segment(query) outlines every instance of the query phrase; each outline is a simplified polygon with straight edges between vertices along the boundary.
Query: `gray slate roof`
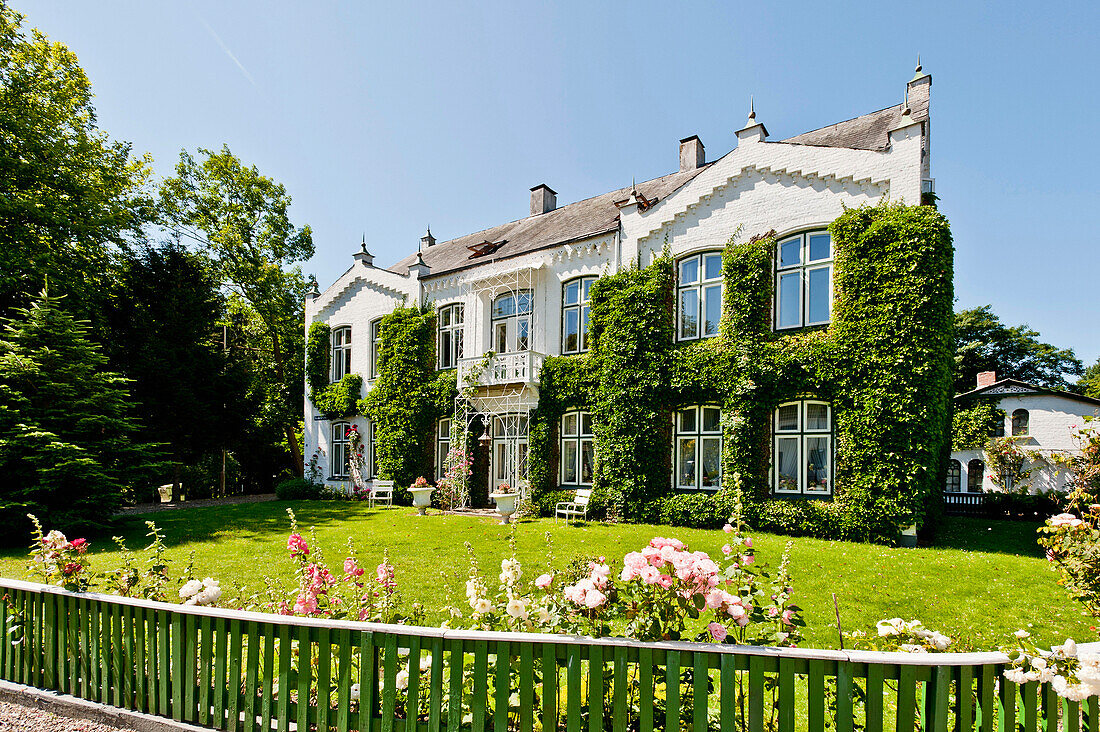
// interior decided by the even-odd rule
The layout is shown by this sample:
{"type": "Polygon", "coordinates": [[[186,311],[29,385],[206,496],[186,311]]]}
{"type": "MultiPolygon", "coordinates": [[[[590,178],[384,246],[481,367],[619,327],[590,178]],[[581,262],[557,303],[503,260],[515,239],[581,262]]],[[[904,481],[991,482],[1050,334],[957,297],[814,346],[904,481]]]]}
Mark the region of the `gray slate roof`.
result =
{"type": "MultiPolygon", "coordinates": [[[[629,199],[632,188],[626,187],[587,199],[566,205],[544,214],[532,216],[437,244],[422,250],[424,262],[431,268],[430,277],[449,273],[492,261],[515,256],[617,230],[619,213],[615,203],[629,199]],[[487,241],[498,242],[503,240],[504,244],[492,254],[471,259],[468,246],[475,246],[487,241]]],[[[662,199],[693,178],[707,166],[698,169],[675,173],[637,184],[639,193],[649,199],[662,199]]],[[[404,275],[417,257],[414,253],[388,268],[394,272],[404,275]]]]}
{"type": "MultiPolygon", "coordinates": [[[[564,244],[617,230],[619,213],[615,203],[629,199],[632,190],[627,187],[560,207],[551,212],[518,220],[437,244],[422,251],[423,260],[431,270],[428,277],[444,275],[490,262],[564,244]],[[481,257],[469,258],[472,252],[466,247],[504,240],[504,244],[492,253],[481,257]]],[[[900,104],[888,108],[786,139],[785,143],[882,151],[887,147],[889,130],[898,127],[904,106],[900,104]]],[[[638,192],[649,199],[662,199],[695,177],[712,162],[698,169],[675,173],[637,184],[638,192]]],[[[394,273],[405,274],[416,259],[415,252],[388,268],[394,273]]],[[[916,103],[910,111],[915,122],[928,119],[927,100],[916,103]]]]}

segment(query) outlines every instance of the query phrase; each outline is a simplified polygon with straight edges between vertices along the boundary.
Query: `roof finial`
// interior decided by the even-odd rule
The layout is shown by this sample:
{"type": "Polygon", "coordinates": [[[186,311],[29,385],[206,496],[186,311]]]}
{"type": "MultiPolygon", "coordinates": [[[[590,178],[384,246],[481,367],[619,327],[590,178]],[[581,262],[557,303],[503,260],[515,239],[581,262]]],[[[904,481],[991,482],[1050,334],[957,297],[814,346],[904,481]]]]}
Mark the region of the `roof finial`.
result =
{"type": "Polygon", "coordinates": [[[749,121],[747,125],[748,127],[755,123],[756,116],[754,106],[754,96],[750,94],[750,111],[748,119],[749,121]]]}
{"type": "Polygon", "coordinates": [[[916,74],[922,72],[922,67],[920,59],[920,55],[918,52],[917,60],[917,64],[915,70],[916,74]]]}
{"type": "Polygon", "coordinates": [[[361,245],[361,251],[365,253],[367,252],[367,250],[365,240],[365,231],[362,236],[361,245]]]}

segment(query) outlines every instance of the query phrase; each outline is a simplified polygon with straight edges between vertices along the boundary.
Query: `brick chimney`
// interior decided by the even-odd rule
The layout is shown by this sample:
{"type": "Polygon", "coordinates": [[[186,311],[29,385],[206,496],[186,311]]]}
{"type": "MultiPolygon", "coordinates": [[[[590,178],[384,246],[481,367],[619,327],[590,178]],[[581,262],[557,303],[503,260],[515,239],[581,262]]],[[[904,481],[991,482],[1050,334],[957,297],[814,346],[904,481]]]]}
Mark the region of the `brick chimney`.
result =
{"type": "Polygon", "coordinates": [[[977,388],[982,388],[991,385],[997,381],[996,371],[985,371],[977,374],[977,388]]]}
{"type": "Polygon", "coordinates": [[[694,135],[680,140],[680,172],[694,170],[701,167],[705,164],[705,152],[704,145],[698,137],[694,135]]]}
{"type": "Polygon", "coordinates": [[[545,184],[541,184],[530,189],[531,191],[530,216],[535,216],[550,212],[556,209],[556,192],[545,184]]]}

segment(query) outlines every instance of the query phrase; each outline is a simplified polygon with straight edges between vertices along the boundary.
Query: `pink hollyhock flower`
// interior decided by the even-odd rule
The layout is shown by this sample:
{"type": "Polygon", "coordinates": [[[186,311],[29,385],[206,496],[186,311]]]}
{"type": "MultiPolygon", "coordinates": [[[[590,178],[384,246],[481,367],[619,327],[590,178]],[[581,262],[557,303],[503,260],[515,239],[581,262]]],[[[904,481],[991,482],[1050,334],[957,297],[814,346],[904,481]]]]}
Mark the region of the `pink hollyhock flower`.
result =
{"type": "Polygon", "coordinates": [[[722,643],[726,638],[728,634],[726,627],[716,622],[710,622],[707,627],[712,638],[717,642],[722,643]]]}
{"type": "Polygon", "coordinates": [[[603,593],[598,590],[587,591],[584,597],[584,605],[590,609],[594,609],[602,605],[606,602],[607,598],[603,593]]]}
{"type": "Polygon", "coordinates": [[[746,547],[751,548],[753,547],[753,541],[751,537],[747,537],[744,539],[744,543],[746,547]]]}
{"type": "Polygon", "coordinates": [[[549,574],[542,574],[535,580],[535,584],[537,588],[544,589],[548,589],[552,583],[552,576],[549,574]]]}
{"type": "Polygon", "coordinates": [[[732,547],[728,544],[724,544],[721,550],[724,555],[729,556],[733,551],[732,547]]]}
{"type": "Polygon", "coordinates": [[[781,621],[788,626],[793,625],[792,621],[794,614],[793,610],[788,609],[783,612],[781,616],[781,621]]]}
{"type": "Polygon", "coordinates": [[[358,566],[354,558],[345,558],[344,568],[345,575],[349,577],[359,577],[366,573],[364,569],[358,566]]]}
{"type": "Polygon", "coordinates": [[[742,562],[744,566],[748,566],[753,564],[755,560],[753,555],[742,555],[742,562]]]}
{"type": "Polygon", "coordinates": [[[722,527],[723,532],[727,533],[732,533],[734,530],[731,524],[727,523],[722,527]]]}
{"type": "Polygon", "coordinates": [[[300,555],[305,556],[309,555],[309,548],[305,539],[299,534],[296,533],[289,536],[287,547],[292,557],[300,555]]]}
{"type": "Polygon", "coordinates": [[[293,609],[295,614],[300,615],[309,615],[317,611],[318,606],[316,597],[308,594],[303,594],[298,596],[293,609]]]}
{"type": "Polygon", "coordinates": [[[766,612],[768,616],[773,618],[779,615],[779,610],[774,607],[769,607],[766,612]]]}
{"type": "Polygon", "coordinates": [[[71,545],[78,553],[83,554],[86,552],[88,543],[86,539],[82,538],[77,538],[72,541],[71,545]]]}

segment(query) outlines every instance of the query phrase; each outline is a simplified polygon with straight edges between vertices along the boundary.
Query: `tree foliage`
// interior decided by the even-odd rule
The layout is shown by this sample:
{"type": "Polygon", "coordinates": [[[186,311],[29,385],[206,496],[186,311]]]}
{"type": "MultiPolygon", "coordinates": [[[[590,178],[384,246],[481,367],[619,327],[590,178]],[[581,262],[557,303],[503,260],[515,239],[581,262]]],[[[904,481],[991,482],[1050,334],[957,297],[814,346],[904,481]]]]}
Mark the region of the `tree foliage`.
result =
{"type": "Polygon", "coordinates": [[[0,524],[8,528],[8,536],[23,536],[28,512],[63,530],[103,528],[127,491],[148,482],[154,467],[155,450],[136,441],[138,430],[124,377],[107,370],[107,358],[89,338],[87,325],[68,316],[57,300],[43,292],[30,308],[16,310],[16,317],[7,321],[0,342],[0,475],[0,524]]]}
{"type": "Polygon", "coordinates": [[[301,355],[305,345],[302,327],[307,283],[296,263],[311,257],[315,251],[309,226],[295,228],[289,214],[291,199],[284,186],[261,174],[255,166],[246,166],[225,146],[218,152],[200,148],[198,160],[186,151],[181,152],[175,175],[162,182],[160,201],[164,225],[199,243],[210,256],[218,276],[231,293],[230,306],[248,325],[249,345],[256,357],[252,369],[259,382],[256,387],[262,400],[262,420],[267,427],[282,434],[291,467],[300,476],[303,467],[297,435],[303,396],[304,375],[301,355]]]}
{"type": "Polygon", "coordinates": [[[1040,334],[1025,324],[1010,327],[1003,324],[990,305],[958,311],[955,315],[955,389],[958,394],[975,389],[977,373],[995,370],[998,379],[1010,378],[1053,389],[1072,390],[1072,383],[1066,377],[1083,374],[1083,366],[1071,349],[1061,349],[1040,340],[1040,334]]]}
{"type": "Polygon", "coordinates": [[[113,270],[114,254],[137,236],[152,214],[151,200],[145,188],[150,176],[149,157],[135,158],[128,143],[114,141],[98,128],[91,86],[75,55],[66,47],[22,26],[24,18],[5,4],[0,4],[0,239],[0,315],[16,305],[26,306],[48,281],[52,293],[69,296],[65,307],[83,318],[96,318],[103,308],[113,270]]]}
{"type": "Polygon", "coordinates": [[[1085,369],[1081,377],[1077,383],[1077,390],[1087,396],[1100,399],[1100,358],[1097,362],[1085,369]]]}

